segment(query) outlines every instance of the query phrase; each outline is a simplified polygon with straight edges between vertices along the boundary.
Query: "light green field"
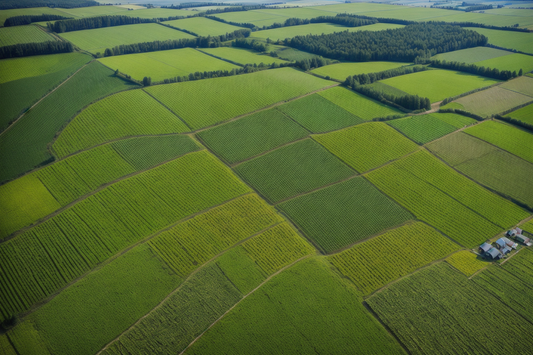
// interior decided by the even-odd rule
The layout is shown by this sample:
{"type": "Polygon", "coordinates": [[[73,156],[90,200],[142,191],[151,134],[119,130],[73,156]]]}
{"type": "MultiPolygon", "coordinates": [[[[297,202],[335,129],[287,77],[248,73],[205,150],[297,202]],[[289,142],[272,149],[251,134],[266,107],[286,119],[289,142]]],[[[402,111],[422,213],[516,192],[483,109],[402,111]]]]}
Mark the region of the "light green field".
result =
{"type": "Polygon", "coordinates": [[[57,10],[61,12],[67,17],[77,17],[75,18],[84,17],[90,17],[108,15],[121,15],[129,13],[126,8],[115,6],[89,6],[91,7],[69,8],[57,8],[57,10]]]}
{"type": "Polygon", "coordinates": [[[188,130],[185,124],[177,117],[142,90],[129,90],[106,98],[88,107],[75,117],[61,133],[53,145],[53,150],[58,156],[62,157],[72,153],[104,142],[123,137],[139,135],[148,135],[183,132],[188,130]],[[89,130],[90,134],[86,134],[89,130]]]}
{"type": "Polygon", "coordinates": [[[490,115],[497,114],[530,101],[533,99],[533,98],[519,93],[504,89],[498,86],[485,90],[460,98],[453,102],[442,107],[444,108],[453,107],[452,104],[456,107],[476,114],[485,117],[490,115]]]}
{"type": "Polygon", "coordinates": [[[94,54],[99,52],[103,54],[106,48],[111,48],[123,44],[130,44],[160,40],[160,41],[187,38],[193,38],[195,37],[181,31],[175,30],[153,23],[147,24],[139,24],[120,26],[92,29],[62,33],[61,36],[75,45],[94,54]]]}
{"type": "Polygon", "coordinates": [[[446,262],[447,262],[455,268],[464,274],[469,277],[478,271],[490,265],[490,263],[485,260],[480,256],[471,252],[466,250],[462,250],[446,258],[446,262]]]}
{"type": "Polygon", "coordinates": [[[511,49],[515,49],[527,53],[533,53],[533,33],[526,33],[510,31],[505,31],[495,30],[480,28],[467,28],[475,31],[488,37],[489,39],[489,43],[499,47],[511,49]]]}
{"type": "Polygon", "coordinates": [[[448,97],[452,97],[478,88],[489,86],[500,81],[475,75],[445,70],[429,70],[387,79],[380,81],[383,83],[397,88],[410,94],[422,97],[428,97],[432,103],[440,101],[448,97]]]}
{"type": "Polygon", "coordinates": [[[244,28],[231,25],[221,22],[213,20],[203,17],[195,17],[193,18],[175,20],[164,22],[166,24],[179,29],[184,29],[195,33],[200,36],[216,36],[234,32],[244,28]]]}
{"type": "Polygon", "coordinates": [[[175,9],[165,8],[152,8],[150,9],[141,9],[133,11],[126,12],[124,13],[120,13],[120,15],[143,18],[166,18],[178,16],[190,16],[195,14],[197,12],[193,12],[186,10],[175,9]]]}
{"type": "Polygon", "coordinates": [[[505,116],[508,117],[522,121],[531,124],[533,124],[533,104],[524,107],[510,113],[505,116]]]}
{"type": "Polygon", "coordinates": [[[408,63],[390,62],[362,62],[360,63],[343,63],[333,64],[314,69],[311,72],[324,77],[328,76],[337,80],[344,81],[349,76],[358,75],[358,74],[379,72],[404,66],[408,65],[408,63]]]}
{"type": "Polygon", "coordinates": [[[533,80],[528,76],[523,76],[508,81],[501,84],[499,87],[512,91],[523,94],[528,96],[533,97],[533,80]]]}
{"type": "Polygon", "coordinates": [[[193,129],[197,129],[215,124],[226,120],[264,107],[278,102],[290,99],[321,88],[327,87],[331,82],[306,74],[292,68],[281,68],[242,75],[156,86],[145,89],[151,94],[162,102],[176,113],[190,125],[193,129]],[[240,97],[236,102],[234,97],[240,97]]]}
{"type": "Polygon", "coordinates": [[[146,76],[152,78],[152,82],[160,81],[178,76],[186,76],[191,73],[209,71],[225,70],[229,71],[239,67],[230,63],[212,57],[192,48],[170,50],[142,53],[107,57],[99,59],[101,63],[113,69],[119,69],[120,72],[127,74],[140,81],[146,76]]]}
{"type": "Polygon", "coordinates": [[[200,49],[201,51],[212,55],[216,57],[222,58],[242,65],[249,64],[258,64],[263,63],[268,65],[274,63],[286,63],[286,61],[267,55],[261,55],[254,51],[240,48],[230,47],[220,47],[216,48],[204,48],[200,49]]]}
{"type": "Polygon", "coordinates": [[[4,25],[5,20],[10,17],[20,16],[25,15],[39,15],[46,14],[57,15],[67,17],[72,17],[74,16],[67,15],[63,12],[58,9],[54,8],[44,7],[34,7],[36,8],[31,8],[9,9],[0,11],[0,28],[4,25]]]}
{"type": "Polygon", "coordinates": [[[512,55],[513,53],[511,52],[488,47],[477,47],[473,48],[469,48],[435,55],[430,59],[461,62],[468,63],[474,63],[500,57],[512,55]]]}
{"type": "Polygon", "coordinates": [[[52,41],[56,41],[56,39],[34,25],[26,25],[24,26],[20,26],[6,27],[0,28],[0,47],[18,44],[27,43],[52,41]]]}
{"type": "Polygon", "coordinates": [[[281,46],[270,44],[268,49],[276,52],[280,58],[291,61],[294,61],[308,59],[313,59],[316,55],[303,51],[298,50],[293,48],[281,46]]]}
{"type": "Polygon", "coordinates": [[[60,54],[56,54],[37,56],[33,56],[21,58],[11,58],[0,60],[0,84],[3,83],[20,79],[25,78],[43,75],[59,71],[68,66],[81,65],[90,61],[91,57],[81,53],[64,53],[60,54]]]}
{"type": "Polygon", "coordinates": [[[516,71],[517,73],[522,69],[524,74],[533,70],[533,56],[516,53],[507,56],[503,56],[474,63],[478,66],[481,66],[500,69],[498,70],[502,71],[503,70],[516,71]]]}
{"type": "Polygon", "coordinates": [[[213,15],[224,20],[231,22],[240,23],[250,23],[254,24],[259,27],[271,25],[274,23],[282,23],[286,20],[285,16],[273,14],[263,13],[255,11],[248,11],[244,12],[231,12],[216,14],[213,15]]]}

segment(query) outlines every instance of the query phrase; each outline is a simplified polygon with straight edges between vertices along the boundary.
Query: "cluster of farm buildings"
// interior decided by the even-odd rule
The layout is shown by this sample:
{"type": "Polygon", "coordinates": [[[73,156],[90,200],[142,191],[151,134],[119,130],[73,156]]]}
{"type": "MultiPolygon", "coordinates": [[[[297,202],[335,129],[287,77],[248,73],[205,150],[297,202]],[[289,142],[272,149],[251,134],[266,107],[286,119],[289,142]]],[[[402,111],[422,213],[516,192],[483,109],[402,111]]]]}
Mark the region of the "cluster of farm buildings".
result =
{"type": "Polygon", "coordinates": [[[507,231],[506,236],[500,238],[493,243],[487,242],[483,243],[479,248],[480,254],[486,258],[496,260],[503,258],[513,250],[517,248],[519,243],[523,244],[527,246],[531,246],[532,242],[529,238],[524,235],[524,231],[520,228],[516,228],[511,230],[507,231]],[[514,241],[510,239],[508,239],[513,237],[514,241]]]}

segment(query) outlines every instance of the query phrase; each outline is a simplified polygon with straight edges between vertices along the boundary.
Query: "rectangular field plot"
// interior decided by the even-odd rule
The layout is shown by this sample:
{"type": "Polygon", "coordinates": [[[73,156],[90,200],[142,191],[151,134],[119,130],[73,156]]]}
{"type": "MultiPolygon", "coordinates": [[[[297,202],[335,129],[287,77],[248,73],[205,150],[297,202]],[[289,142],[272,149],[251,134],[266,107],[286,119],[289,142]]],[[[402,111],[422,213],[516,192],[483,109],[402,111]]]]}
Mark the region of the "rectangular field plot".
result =
{"type": "Polygon", "coordinates": [[[392,160],[399,158],[416,150],[417,148],[416,144],[412,142],[396,131],[384,123],[372,122],[338,131],[320,135],[313,136],[314,139],[339,158],[359,172],[364,172],[382,165],[392,160]]]}
{"type": "Polygon", "coordinates": [[[267,154],[240,164],[234,168],[237,173],[260,193],[271,201],[275,203],[296,195],[308,192],[319,187],[345,179],[355,174],[355,172],[310,138],[278,149],[267,154]]]}
{"type": "Polygon", "coordinates": [[[492,264],[480,255],[478,255],[470,251],[462,250],[446,258],[446,262],[467,276],[471,276],[480,270],[492,264]]]}
{"type": "Polygon", "coordinates": [[[336,87],[321,92],[318,94],[349,112],[365,120],[370,120],[379,117],[384,117],[392,115],[402,114],[402,112],[394,108],[388,106],[345,88],[341,87],[336,87]]]}
{"type": "Polygon", "coordinates": [[[486,89],[458,99],[447,105],[443,106],[443,108],[447,108],[447,106],[458,108],[471,112],[484,117],[499,113],[533,100],[533,98],[519,93],[504,89],[499,86],[486,89]]]}
{"type": "Polygon", "coordinates": [[[163,134],[184,132],[190,130],[179,118],[149,95],[142,90],[129,90],[105,98],[87,107],[67,125],[53,144],[53,150],[60,158],[72,153],[101,143],[119,138],[140,135],[163,134]]]}
{"type": "Polygon", "coordinates": [[[221,125],[199,133],[197,134],[203,142],[219,156],[229,163],[235,163],[275,148],[281,145],[307,136],[309,132],[286,117],[276,109],[271,109],[256,113],[233,122],[221,125]]]}
{"type": "Polygon", "coordinates": [[[172,40],[186,38],[193,38],[195,37],[186,33],[153,23],[139,24],[100,28],[62,33],[61,36],[75,45],[94,54],[99,52],[103,54],[106,48],[111,48],[124,44],[130,44],[157,41],[172,40]]]}
{"type": "Polygon", "coordinates": [[[183,29],[195,33],[199,36],[207,37],[208,36],[216,36],[234,32],[244,28],[231,25],[221,22],[213,20],[203,17],[194,17],[192,18],[184,19],[162,22],[165,24],[179,29],[183,29]]]}
{"type": "Polygon", "coordinates": [[[7,18],[18,16],[27,15],[37,15],[48,14],[69,17],[59,10],[55,8],[43,7],[35,7],[31,8],[25,8],[7,9],[3,9],[0,15],[0,24],[3,26],[7,18]]]}
{"type": "Polygon", "coordinates": [[[283,112],[307,129],[314,133],[326,132],[358,124],[365,121],[326,99],[318,94],[313,94],[280,106],[277,109],[283,112]]]}
{"type": "Polygon", "coordinates": [[[533,340],[529,335],[533,330],[533,326],[508,307],[503,306],[501,302],[466,277],[453,270],[444,262],[423,270],[398,282],[367,300],[370,306],[380,318],[413,354],[449,354],[456,350],[466,353],[484,354],[527,353],[533,346],[533,340]],[[505,333],[510,331],[515,337],[494,337],[494,333],[505,333]]]}
{"type": "Polygon", "coordinates": [[[526,131],[519,129],[507,124],[496,121],[487,121],[469,128],[464,131],[466,133],[486,141],[530,162],[533,163],[533,135],[526,131]]]}
{"type": "Polygon", "coordinates": [[[469,48],[435,55],[430,59],[452,61],[468,63],[474,63],[492,59],[495,58],[512,55],[513,53],[508,51],[487,47],[477,47],[473,48],[469,48]]]}
{"type": "Polygon", "coordinates": [[[431,262],[442,258],[459,249],[458,245],[452,242],[432,228],[421,222],[415,222],[392,230],[327,258],[345,276],[349,278],[363,294],[367,295],[393,281],[410,273],[431,262]]]}
{"type": "Polygon", "coordinates": [[[56,41],[56,39],[34,25],[26,25],[24,26],[20,26],[6,27],[0,28],[0,47],[13,45],[17,44],[52,41],[56,41]]]}
{"type": "Polygon", "coordinates": [[[363,62],[359,63],[341,63],[333,64],[314,69],[311,72],[324,77],[328,76],[337,80],[344,81],[349,76],[367,73],[379,72],[396,68],[408,65],[408,63],[392,62],[363,62]]]}
{"type": "Polygon", "coordinates": [[[432,114],[427,115],[421,115],[409,117],[388,122],[389,125],[399,130],[400,131],[412,140],[420,144],[424,144],[457,130],[454,126],[440,120],[432,114]]]}
{"type": "Polygon", "coordinates": [[[533,57],[529,55],[516,53],[508,56],[494,58],[478,62],[475,64],[480,67],[482,66],[492,68],[496,68],[500,70],[500,71],[505,70],[518,73],[522,69],[524,73],[529,72],[533,70],[533,57]]]}
{"type": "MultiPolygon", "coordinates": [[[[134,11],[125,12],[120,14],[121,15],[134,17],[147,18],[151,19],[153,18],[166,19],[170,17],[183,16],[189,16],[195,14],[195,13],[188,10],[175,9],[169,8],[150,8],[146,9],[137,9],[134,11]]],[[[128,7],[131,5],[125,5],[128,7]]]]}
{"type": "Polygon", "coordinates": [[[201,48],[200,51],[213,55],[213,56],[228,60],[232,62],[237,63],[242,65],[249,64],[258,64],[263,63],[267,65],[274,63],[286,63],[286,61],[266,55],[262,55],[254,51],[241,48],[229,47],[219,47],[217,48],[201,48]]]}
{"type": "Polygon", "coordinates": [[[191,73],[209,71],[228,71],[239,68],[239,66],[220,60],[196,50],[191,48],[169,50],[107,57],[99,59],[100,62],[112,69],[117,69],[122,73],[130,75],[141,82],[144,76],[151,77],[154,82],[178,76],[186,76],[191,73]]]}
{"type": "Polygon", "coordinates": [[[146,90],[185,120],[194,129],[203,128],[275,103],[293,98],[329,86],[331,82],[314,77],[291,68],[282,68],[273,70],[262,71],[250,74],[157,86],[151,87],[146,90]]]}
{"type": "Polygon", "coordinates": [[[533,104],[529,104],[528,106],[523,107],[508,114],[504,117],[509,117],[523,122],[528,123],[533,125],[533,104]]]}
{"type": "Polygon", "coordinates": [[[237,12],[230,12],[217,14],[213,15],[229,22],[240,23],[251,23],[258,27],[266,26],[270,26],[274,23],[284,23],[287,17],[280,14],[276,14],[264,13],[256,11],[248,11],[244,12],[241,11],[237,12]]]}
{"type": "Polygon", "coordinates": [[[522,76],[517,78],[510,80],[501,84],[499,87],[512,91],[528,96],[533,97],[533,79],[527,76],[522,76]]]}
{"type": "Polygon", "coordinates": [[[533,33],[526,33],[511,31],[494,30],[490,29],[480,28],[464,28],[469,29],[477,32],[488,37],[489,41],[488,43],[499,47],[518,50],[527,53],[533,53],[533,33]]]}
{"type": "Polygon", "coordinates": [[[533,191],[529,188],[533,169],[533,164],[526,161],[481,140],[461,132],[450,136],[428,145],[427,148],[464,174],[487,187],[500,193],[531,208],[533,207],[533,191]]]}
{"type": "Polygon", "coordinates": [[[275,277],[239,304],[187,350],[186,354],[210,354],[214,353],[249,354],[273,354],[282,352],[288,354],[308,354],[312,353],[327,354],[403,354],[402,349],[393,339],[365,309],[361,303],[361,299],[354,287],[331,271],[330,267],[324,259],[314,258],[300,262],[275,277]]]}
{"type": "Polygon", "coordinates": [[[301,230],[322,250],[329,253],[342,248],[411,219],[412,215],[388,198],[363,178],[357,177],[352,179],[288,201],[278,205],[301,230]]]}
{"type": "Polygon", "coordinates": [[[324,23],[317,23],[315,24],[311,24],[283,27],[260,31],[252,32],[250,36],[252,38],[256,38],[265,39],[270,38],[272,41],[283,40],[287,38],[292,38],[296,36],[315,35],[328,34],[336,32],[353,31],[362,27],[348,27],[336,24],[324,23]]]}
{"type": "Polygon", "coordinates": [[[465,73],[438,69],[436,70],[429,70],[382,80],[381,82],[399,89],[413,95],[418,95],[422,97],[428,97],[432,103],[440,101],[448,97],[452,97],[472,90],[492,85],[498,82],[498,80],[483,77],[465,73]]]}

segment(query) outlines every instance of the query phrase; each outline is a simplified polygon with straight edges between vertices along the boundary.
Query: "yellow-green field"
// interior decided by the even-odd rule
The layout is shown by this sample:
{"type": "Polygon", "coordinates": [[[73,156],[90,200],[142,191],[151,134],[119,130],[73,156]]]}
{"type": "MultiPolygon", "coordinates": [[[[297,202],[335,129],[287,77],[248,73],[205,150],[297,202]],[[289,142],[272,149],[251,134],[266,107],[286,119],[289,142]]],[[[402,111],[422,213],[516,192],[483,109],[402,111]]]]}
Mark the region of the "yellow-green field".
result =
{"type": "Polygon", "coordinates": [[[200,36],[215,36],[233,32],[244,28],[231,25],[203,17],[196,17],[192,18],[175,20],[164,22],[166,24],[176,28],[190,31],[200,36]]]}
{"type": "Polygon", "coordinates": [[[0,47],[5,46],[24,43],[42,42],[51,41],[55,41],[55,38],[45,32],[34,25],[28,25],[24,26],[19,26],[0,28],[0,47]]]}

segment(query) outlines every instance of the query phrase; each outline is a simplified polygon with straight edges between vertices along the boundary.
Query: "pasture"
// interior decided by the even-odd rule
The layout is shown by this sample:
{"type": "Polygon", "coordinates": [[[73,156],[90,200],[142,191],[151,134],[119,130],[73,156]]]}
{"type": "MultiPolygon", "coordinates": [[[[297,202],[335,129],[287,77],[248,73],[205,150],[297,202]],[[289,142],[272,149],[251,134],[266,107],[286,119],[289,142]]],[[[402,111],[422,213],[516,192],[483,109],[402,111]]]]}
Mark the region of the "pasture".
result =
{"type": "MultiPolygon", "coordinates": [[[[195,17],[191,18],[162,22],[165,24],[173,27],[178,29],[185,30],[195,33],[196,35],[205,37],[210,36],[216,36],[233,32],[244,28],[231,25],[221,22],[213,20],[203,17],[195,17]]],[[[189,12],[189,16],[194,13],[189,12]]]]}
{"type": "Polygon", "coordinates": [[[529,105],[521,108],[510,113],[505,116],[508,117],[522,121],[531,124],[533,124],[533,104],[529,105]]]}
{"type": "Polygon", "coordinates": [[[61,33],[61,37],[71,42],[75,45],[91,53],[95,54],[99,53],[104,54],[106,48],[112,48],[124,44],[131,44],[145,42],[160,41],[187,38],[195,38],[192,35],[154,23],[147,23],[145,24],[137,24],[84,30],[61,33]]]}
{"type": "Polygon", "coordinates": [[[4,27],[0,28],[0,47],[7,46],[24,43],[32,43],[37,42],[37,43],[49,41],[56,41],[56,39],[34,25],[26,25],[24,26],[4,27]]]}
{"type": "Polygon", "coordinates": [[[363,62],[359,63],[338,63],[325,66],[311,70],[312,73],[325,77],[327,76],[340,81],[344,81],[349,76],[367,73],[379,72],[396,68],[408,65],[407,63],[391,62],[363,62]]]}
{"type": "Polygon", "coordinates": [[[481,28],[465,28],[468,29],[473,30],[488,37],[490,44],[503,48],[508,49],[512,49],[526,53],[533,54],[533,33],[527,33],[496,30],[481,28]]]}
{"type": "Polygon", "coordinates": [[[196,13],[188,10],[184,10],[167,8],[143,8],[141,9],[135,9],[135,11],[131,11],[122,13],[120,15],[143,18],[150,18],[148,19],[156,18],[165,19],[170,17],[181,16],[190,16],[196,13]]]}
{"type": "Polygon", "coordinates": [[[240,67],[205,54],[198,50],[191,48],[183,48],[179,49],[124,55],[107,57],[99,59],[101,63],[112,69],[117,69],[121,72],[129,75],[138,81],[142,81],[143,77],[151,77],[152,82],[156,82],[171,78],[178,76],[187,76],[191,73],[209,71],[230,71],[240,67]]]}
{"type": "Polygon", "coordinates": [[[456,72],[448,70],[442,70],[438,69],[419,72],[387,79],[380,81],[383,83],[399,89],[413,95],[417,95],[421,97],[428,97],[432,103],[440,101],[448,97],[452,97],[472,90],[492,85],[498,82],[497,80],[461,72],[456,72]]]}
{"type": "Polygon", "coordinates": [[[508,56],[499,57],[491,59],[481,61],[476,63],[477,66],[481,66],[500,69],[500,71],[505,70],[518,73],[521,69],[525,73],[533,71],[533,56],[516,53],[508,56]]]}
{"type": "Polygon", "coordinates": [[[510,80],[501,84],[500,87],[515,92],[532,97],[533,97],[533,79],[527,76],[522,76],[511,80],[510,80]]]}
{"type": "Polygon", "coordinates": [[[264,63],[265,65],[269,65],[273,63],[286,63],[286,61],[267,55],[262,55],[254,51],[241,48],[231,47],[220,47],[216,48],[203,48],[198,50],[211,55],[215,57],[227,60],[241,65],[250,64],[257,64],[264,63]]]}
{"type": "Polygon", "coordinates": [[[468,63],[475,63],[479,62],[501,57],[508,56],[514,54],[511,52],[502,50],[488,47],[474,47],[445,53],[441,53],[434,56],[430,59],[461,62],[468,63]]]}

